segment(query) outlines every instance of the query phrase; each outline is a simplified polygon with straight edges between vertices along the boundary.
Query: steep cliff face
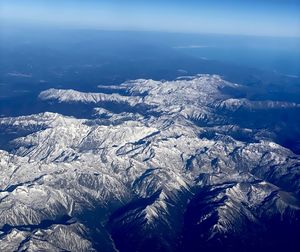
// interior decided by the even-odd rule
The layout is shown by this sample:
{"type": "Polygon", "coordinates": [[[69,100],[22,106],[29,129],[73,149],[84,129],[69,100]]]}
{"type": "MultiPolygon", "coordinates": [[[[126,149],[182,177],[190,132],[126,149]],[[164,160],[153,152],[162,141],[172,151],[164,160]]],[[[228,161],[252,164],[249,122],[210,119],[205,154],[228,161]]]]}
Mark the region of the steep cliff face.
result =
{"type": "Polygon", "coordinates": [[[81,119],[48,112],[35,115],[0,119],[0,127],[3,133],[22,132],[22,136],[10,141],[8,149],[0,151],[0,243],[3,251],[39,251],[43,249],[50,251],[101,251],[162,251],[211,249],[239,247],[251,249],[258,248],[269,248],[289,242],[292,247],[296,237],[288,234],[299,233],[300,195],[300,157],[289,150],[273,142],[272,132],[267,129],[247,128],[232,124],[232,111],[299,107],[299,104],[267,101],[256,102],[234,99],[220,91],[225,87],[236,88],[237,84],[227,82],[215,75],[201,75],[167,82],[148,80],[138,80],[108,87],[116,93],[111,94],[97,93],[84,93],[72,90],[46,90],[38,97],[46,102],[93,104],[95,108],[93,114],[81,119]],[[282,244],[279,239],[274,244],[270,243],[272,235],[282,238],[282,244]],[[121,106],[123,111],[116,113],[112,105],[121,106]]]}

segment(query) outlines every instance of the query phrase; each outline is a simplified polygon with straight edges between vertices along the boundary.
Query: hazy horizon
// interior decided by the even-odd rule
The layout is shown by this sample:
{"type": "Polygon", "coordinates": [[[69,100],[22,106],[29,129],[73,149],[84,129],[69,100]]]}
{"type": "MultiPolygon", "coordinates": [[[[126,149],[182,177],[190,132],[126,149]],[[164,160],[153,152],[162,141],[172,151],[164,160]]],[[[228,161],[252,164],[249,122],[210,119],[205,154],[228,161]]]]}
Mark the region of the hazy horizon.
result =
{"type": "Polygon", "coordinates": [[[13,25],[21,25],[29,27],[35,26],[59,28],[93,29],[104,30],[139,31],[168,32],[183,33],[203,33],[229,35],[264,36],[281,37],[300,37],[300,18],[298,14],[300,10],[300,2],[291,0],[285,1],[274,0],[264,1],[254,1],[248,2],[235,0],[219,1],[171,1],[167,0],[163,1],[139,1],[131,0],[126,2],[117,0],[109,1],[97,1],[91,0],[83,1],[51,1],[43,0],[39,1],[27,0],[2,0],[0,2],[1,24],[1,28],[9,27],[13,25]]]}

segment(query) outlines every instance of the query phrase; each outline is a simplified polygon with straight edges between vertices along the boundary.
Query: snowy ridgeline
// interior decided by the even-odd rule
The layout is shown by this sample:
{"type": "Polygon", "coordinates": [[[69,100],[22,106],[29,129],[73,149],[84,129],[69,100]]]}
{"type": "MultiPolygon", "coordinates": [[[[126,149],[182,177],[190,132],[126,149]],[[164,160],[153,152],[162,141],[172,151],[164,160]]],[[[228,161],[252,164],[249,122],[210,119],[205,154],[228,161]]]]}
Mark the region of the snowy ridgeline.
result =
{"type": "Polygon", "coordinates": [[[239,85],[227,82],[215,75],[199,75],[199,76],[164,82],[149,80],[138,80],[108,87],[114,94],[98,93],[84,93],[72,90],[49,89],[39,95],[40,99],[51,102],[94,104],[93,119],[79,119],[48,112],[27,116],[0,119],[0,129],[4,131],[22,131],[24,136],[11,140],[9,151],[0,150],[0,242],[2,251],[62,251],[92,251],[104,247],[108,250],[135,250],[154,237],[164,246],[174,249],[174,241],[185,235],[186,226],[197,227],[195,242],[217,241],[230,237],[240,237],[246,231],[253,235],[250,227],[263,231],[274,220],[292,222],[299,222],[300,205],[298,199],[300,188],[300,157],[272,141],[268,130],[255,130],[232,125],[227,117],[230,112],[240,109],[265,109],[299,107],[299,104],[273,101],[251,101],[244,99],[235,99],[221,92],[224,87],[235,88],[239,85]],[[101,105],[107,103],[124,105],[124,111],[116,114],[101,105]],[[197,212],[192,219],[185,221],[185,212],[197,212]],[[248,142],[242,141],[237,135],[247,135],[248,142]],[[94,216],[92,223],[87,216],[87,212],[94,216]],[[100,246],[95,236],[102,239],[100,246]],[[120,239],[120,231],[124,237],[120,239]]]}

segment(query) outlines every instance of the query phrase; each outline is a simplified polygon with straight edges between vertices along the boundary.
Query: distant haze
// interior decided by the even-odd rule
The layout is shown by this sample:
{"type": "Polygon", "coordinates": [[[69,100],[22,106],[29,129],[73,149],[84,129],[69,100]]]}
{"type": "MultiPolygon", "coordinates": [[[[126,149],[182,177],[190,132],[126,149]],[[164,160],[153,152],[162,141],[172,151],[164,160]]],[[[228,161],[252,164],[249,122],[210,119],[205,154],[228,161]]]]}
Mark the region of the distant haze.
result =
{"type": "Polygon", "coordinates": [[[284,0],[266,0],[262,1],[256,0],[249,1],[227,0],[216,1],[218,0],[200,1],[186,0],[182,1],[172,0],[153,0],[149,1],[143,0],[130,0],[126,1],[120,0],[99,1],[91,0],[80,1],[76,0],[41,0],[37,1],[31,0],[0,0],[0,19],[1,27],[13,24],[19,24],[49,26],[54,26],[64,28],[80,28],[116,30],[157,31],[177,32],[210,33],[249,35],[282,36],[300,37],[300,1],[284,0]]]}

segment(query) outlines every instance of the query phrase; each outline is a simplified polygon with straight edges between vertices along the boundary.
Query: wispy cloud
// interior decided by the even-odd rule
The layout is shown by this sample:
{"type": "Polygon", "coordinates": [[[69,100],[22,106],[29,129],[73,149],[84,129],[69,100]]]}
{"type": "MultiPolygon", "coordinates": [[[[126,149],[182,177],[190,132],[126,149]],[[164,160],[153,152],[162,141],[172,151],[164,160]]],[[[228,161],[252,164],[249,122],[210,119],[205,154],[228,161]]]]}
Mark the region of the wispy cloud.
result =
{"type": "Polygon", "coordinates": [[[190,49],[205,48],[210,48],[215,46],[207,45],[184,45],[182,46],[175,46],[172,48],[177,49],[190,49]]]}
{"type": "Polygon", "coordinates": [[[31,78],[32,76],[32,74],[27,74],[15,72],[11,73],[7,73],[8,76],[16,77],[27,78],[31,78]]]}

